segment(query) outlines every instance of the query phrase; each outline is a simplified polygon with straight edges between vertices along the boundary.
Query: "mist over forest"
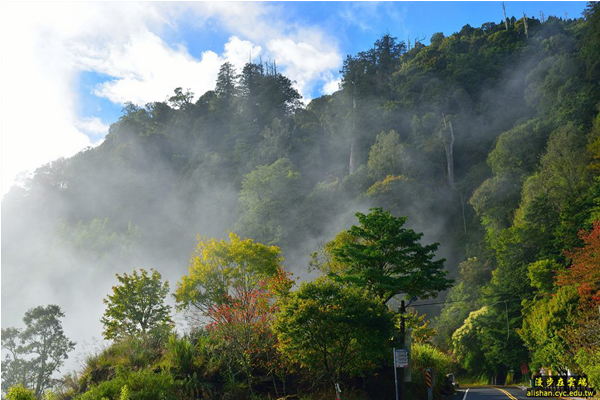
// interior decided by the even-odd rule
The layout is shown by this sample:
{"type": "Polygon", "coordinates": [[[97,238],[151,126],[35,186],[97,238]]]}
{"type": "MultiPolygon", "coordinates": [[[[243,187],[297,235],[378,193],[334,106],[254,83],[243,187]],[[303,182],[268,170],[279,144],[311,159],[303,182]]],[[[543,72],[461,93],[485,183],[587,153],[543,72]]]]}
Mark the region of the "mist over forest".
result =
{"type": "MultiPolygon", "coordinates": [[[[458,359],[461,369],[469,373],[477,369],[506,380],[508,371],[528,362],[533,366],[563,365],[589,374],[600,351],[585,340],[552,342],[530,316],[549,306],[556,294],[565,296],[558,275],[574,265],[574,252],[587,245],[583,235],[599,228],[600,171],[600,7],[590,2],[583,17],[568,19],[553,17],[510,19],[474,27],[466,25],[454,35],[432,34],[430,44],[405,42],[387,33],[364,51],[348,56],[343,63],[339,90],[304,104],[292,81],[278,71],[276,60],[255,60],[238,71],[229,63],[222,64],[214,90],[197,94],[186,88],[174,88],[167,101],[144,104],[127,103],[102,144],[40,167],[20,186],[14,186],[2,199],[2,327],[21,326],[24,312],[39,305],[56,304],[63,310],[65,335],[78,344],[61,372],[85,368],[85,353],[101,342],[103,302],[120,275],[140,268],[157,270],[173,292],[189,265],[199,239],[226,239],[230,233],[281,249],[285,269],[306,282],[320,274],[309,266],[312,256],[343,231],[358,223],[356,215],[378,206],[396,216],[408,216],[406,227],[423,233],[422,244],[440,243],[434,259],[445,259],[444,268],[454,285],[436,298],[454,302],[417,308],[437,331],[427,340],[458,359]],[[469,335],[467,321],[489,327],[490,337],[469,335]],[[597,357],[586,360],[580,349],[597,357]]],[[[573,314],[599,322],[575,304],[590,295],[596,302],[600,283],[595,279],[586,291],[568,291],[573,314]]],[[[190,331],[183,311],[174,317],[178,333],[190,331]]],[[[571,324],[573,337],[585,337],[571,324]]]]}

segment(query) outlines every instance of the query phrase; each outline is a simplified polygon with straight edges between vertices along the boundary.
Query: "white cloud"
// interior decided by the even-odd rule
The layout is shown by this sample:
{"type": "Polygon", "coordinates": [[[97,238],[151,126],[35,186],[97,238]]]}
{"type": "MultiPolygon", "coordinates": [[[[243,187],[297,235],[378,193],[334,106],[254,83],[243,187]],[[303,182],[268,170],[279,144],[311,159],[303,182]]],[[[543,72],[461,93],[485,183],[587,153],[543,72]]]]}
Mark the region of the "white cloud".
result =
{"type": "Polygon", "coordinates": [[[45,163],[62,156],[70,156],[90,144],[89,138],[74,126],[74,97],[68,89],[73,77],[59,43],[52,41],[55,32],[48,32],[41,23],[44,6],[20,3],[2,3],[2,79],[2,111],[1,120],[2,142],[2,194],[6,193],[19,173],[36,168],[45,163]],[[56,61],[63,58],[63,62],[56,61]]]}
{"type": "Polygon", "coordinates": [[[326,74],[330,76],[330,70],[339,66],[341,62],[340,55],[333,51],[323,51],[315,47],[313,44],[305,42],[296,42],[289,38],[287,39],[274,39],[269,41],[267,45],[270,52],[279,65],[285,65],[284,73],[297,82],[297,87],[301,93],[305,93],[311,88],[310,85],[316,81],[323,80],[326,74]]]}
{"type": "Polygon", "coordinates": [[[212,19],[216,19],[220,25],[228,31],[246,38],[251,41],[258,43],[263,42],[267,39],[279,36],[288,36],[291,25],[283,18],[283,5],[254,2],[191,2],[185,3],[181,6],[180,12],[192,11],[196,19],[196,24],[202,26],[212,19]]]}
{"type": "Polygon", "coordinates": [[[163,100],[177,87],[190,88],[196,93],[201,94],[213,88],[222,59],[215,53],[211,51],[203,52],[199,61],[195,59],[182,47],[173,49],[166,45],[162,39],[153,33],[147,31],[130,37],[125,44],[110,47],[104,51],[91,50],[95,57],[86,57],[84,67],[116,78],[100,85],[94,93],[98,96],[107,98],[113,102],[122,104],[129,101],[142,105],[150,102],[163,100]]]}
{"type": "MultiPolygon", "coordinates": [[[[270,59],[276,61],[280,71],[297,83],[296,87],[304,97],[308,97],[310,91],[316,87],[320,87],[327,82],[332,70],[337,72],[342,62],[342,57],[335,39],[316,26],[304,26],[291,22],[285,18],[285,7],[281,4],[274,4],[239,2],[197,2],[186,3],[199,19],[201,25],[211,19],[216,19],[232,33],[248,39],[254,43],[266,44],[266,50],[261,53],[264,60],[270,59]]],[[[247,60],[247,53],[242,56],[247,60]]]]}
{"type": "Polygon", "coordinates": [[[381,28],[377,26],[378,14],[379,8],[381,4],[380,2],[374,2],[368,1],[366,2],[353,2],[345,3],[343,8],[339,12],[339,16],[349,24],[356,26],[362,31],[372,31],[381,28]]]}
{"type": "Polygon", "coordinates": [[[107,134],[109,129],[109,125],[103,123],[100,118],[96,117],[89,117],[83,119],[76,122],[76,127],[82,131],[89,135],[103,135],[103,136],[107,134]]]}
{"type": "Polygon", "coordinates": [[[251,60],[256,61],[261,54],[262,48],[249,41],[240,39],[236,36],[231,36],[224,47],[225,50],[223,54],[224,59],[228,61],[235,66],[238,70],[243,68],[243,66],[251,60]]]}
{"type": "Polygon", "coordinates": [[[322,92],[325,94],[332,94],[337,91],[339,90],[339,86],[341,82],[341,79],[333,79],[333,78],[327,82],[323,85],[322,92]]]}

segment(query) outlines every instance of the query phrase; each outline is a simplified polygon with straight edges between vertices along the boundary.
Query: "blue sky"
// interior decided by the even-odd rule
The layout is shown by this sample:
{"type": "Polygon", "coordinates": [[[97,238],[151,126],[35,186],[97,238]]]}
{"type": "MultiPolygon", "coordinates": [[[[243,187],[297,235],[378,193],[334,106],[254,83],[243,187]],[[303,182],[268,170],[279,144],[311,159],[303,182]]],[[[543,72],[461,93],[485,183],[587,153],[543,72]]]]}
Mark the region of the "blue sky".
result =
{"type": "MultiPolygon", "coordinates": [[[[466,24],[477,27],[486,22],[502,22],[501,2],[246,2],[242,3],[108,2],[82,3],[78,2],[10,3],[2,2],[2,98],[12,100],[2,102],[2,194],[6,193],[20,172],[32,170],[58,157],[68,157],[86,147],[101,144],[110,124],[118,119],[125,100],[140,104],[165,100],[176,86],[190,88],[197,96],[213,88],[219,66],[227,60],[240,68],[250,58],[275,59],[281,71],[297,82],[296,86],[307,101],[336,89],[342,62],[346,55],[368,49],[382,34],[389,33],[404,41],[424,36],[426,45],[434,32],[450,35],[466,24]],[[32,118],[27,109],[37,109],[37,118],[32,118]]],[[[586,2],[541,1],[537,2],[506,2],[507,14],[519,18],[524,14],[539,17],[539,12],[560,17],[579,18],[586,2]]]]}
{"type": "MultiPolygon", "coordinates": [[[[325,31],[344,58],[346,54],[355,54],[370,47],[382,34],[389,33],[405,41],[423,38],[427,45],[432,33],[439,32],[449,35],[460,30],[466,23],[476,27],[491,21],[500,23],[502,19],[501,2],[414,2],[307,2],[265,3],[281,10],[282,22],[292,25],[316,26],[325,31]]],[[[233,33],[213,18],[200,25],[195,22],[195,14],[181,15],[174,26],[168,26],[160,32],[160,37],[173,48],[184,45],[191,56],[200,59],[203,52],[209,50],[220,54],[233,33]]],[[[93,94],[94,88],[100,83],[112,80],[111,76],[90,71],[80,73],[78,88],[81,101],[77,111],[80,118],[99,117],[106,125],[114,122],[121,115],[121,104],[93,94]]],[[[506,2],[508,16],[521,17],[523,12],[539,19],[540,11],[547,15],[564,16],[566,11],[568,18],[579,18],[585,6],[585,2],[534,1],[530,2],[506,2]]],[[[313,86],[303,92],[305,97],[314,98],[324,94],[323,87],[313,86]]],[[[336,78],[340,66],[331,70],[336,78]]]]}

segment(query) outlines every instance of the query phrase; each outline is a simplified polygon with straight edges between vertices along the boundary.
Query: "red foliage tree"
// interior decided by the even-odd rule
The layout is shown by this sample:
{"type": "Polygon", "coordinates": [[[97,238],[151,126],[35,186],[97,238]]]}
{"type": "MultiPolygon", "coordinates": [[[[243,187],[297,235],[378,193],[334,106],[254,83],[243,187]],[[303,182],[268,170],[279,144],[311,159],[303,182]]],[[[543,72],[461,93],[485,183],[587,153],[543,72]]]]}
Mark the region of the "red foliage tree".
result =
{"type": "Polygon", "coordinates": [[[557,284],[561,286],[572,286],[577,288],[579,293],[579,309],[570,319],[570,323],[563,330],[558,333],[568,345],[577,363],[581,368],[583,373],[587,373],[591,382],[596,385],[600,382],[600,372],[597,368],[600,357],[600,315],[597,308],[600,304],[600,221],[596,221],[591,232],[580,231],[580,237],[585,243],[584,247],[565,253],[572,261],[571,267],[559,274],[557,278],[557,284]]]}
{"type": "Polygon", "coordinates": [[[207,327],[210,333],[215,349],[221,350],[224,361],[228,363],[230,368],[241,367],[241,371],[246,377],[248,385],[252,389],[252,372],[257,367],[273,377],[282,375],[283,367],[276,351],[276,338],[270,326],[278,309],[278,298],[290,289],[292,282],[288,273],[281,268],[275,276],[261,279],[256,285],[246,285],[244,280],[239,280],[233,284],[231,292],[226,295],[222,303],[212,305],[208,310],[207,315],[212,321],[207,327]]]}
{"type": "Polygon", "coordinates": [[[600,221],[595,221],[593,228],[590,232],[580,231],[580,238],[585,242],[585,246],[566,253],[564,254],[572,260],[572,266],[558,275],[556,283],[560,286],[577,286],[582,302],[591,305],[600,305],[600,221]]]}

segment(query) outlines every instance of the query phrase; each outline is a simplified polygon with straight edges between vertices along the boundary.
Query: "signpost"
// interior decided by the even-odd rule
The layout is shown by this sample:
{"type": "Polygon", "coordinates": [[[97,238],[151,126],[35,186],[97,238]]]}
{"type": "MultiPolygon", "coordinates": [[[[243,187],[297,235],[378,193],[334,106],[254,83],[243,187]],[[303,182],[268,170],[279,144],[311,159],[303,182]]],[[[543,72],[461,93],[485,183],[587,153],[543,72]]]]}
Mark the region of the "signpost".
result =
{"type": "Polygon", "coordinates": [[[397,374],[398,363],[397,365],[398,358],[397,355],[397,349],[395,348],[393,348],[393,357],[394,367],[395,387],[396,396],[395,399],[398,400],[399,400],[398,379],[397,374]]]}
{"type": "Polygon", "coordinates": [[[410,368],[412,353],[411,354],[412,345],[411,341],[412,337],[412,329],[408,329],[405,331],[404,338],[404,347],[407,351],[408,359],[407,367],[403,369],[403,381],[406,382],[411,382],[411,368],[410,368]]]}
{"type": "Polygon", "coordinates": [[[394,370],[395,381],[396,395],[396,400],[399,400],[399,390],[398,383],[397,368],[403,368],[402,386],[404,381],[410,381],[410,371],[409,354],[409,350],[405,349],[401,349],[393,348],[394,370]]]}

